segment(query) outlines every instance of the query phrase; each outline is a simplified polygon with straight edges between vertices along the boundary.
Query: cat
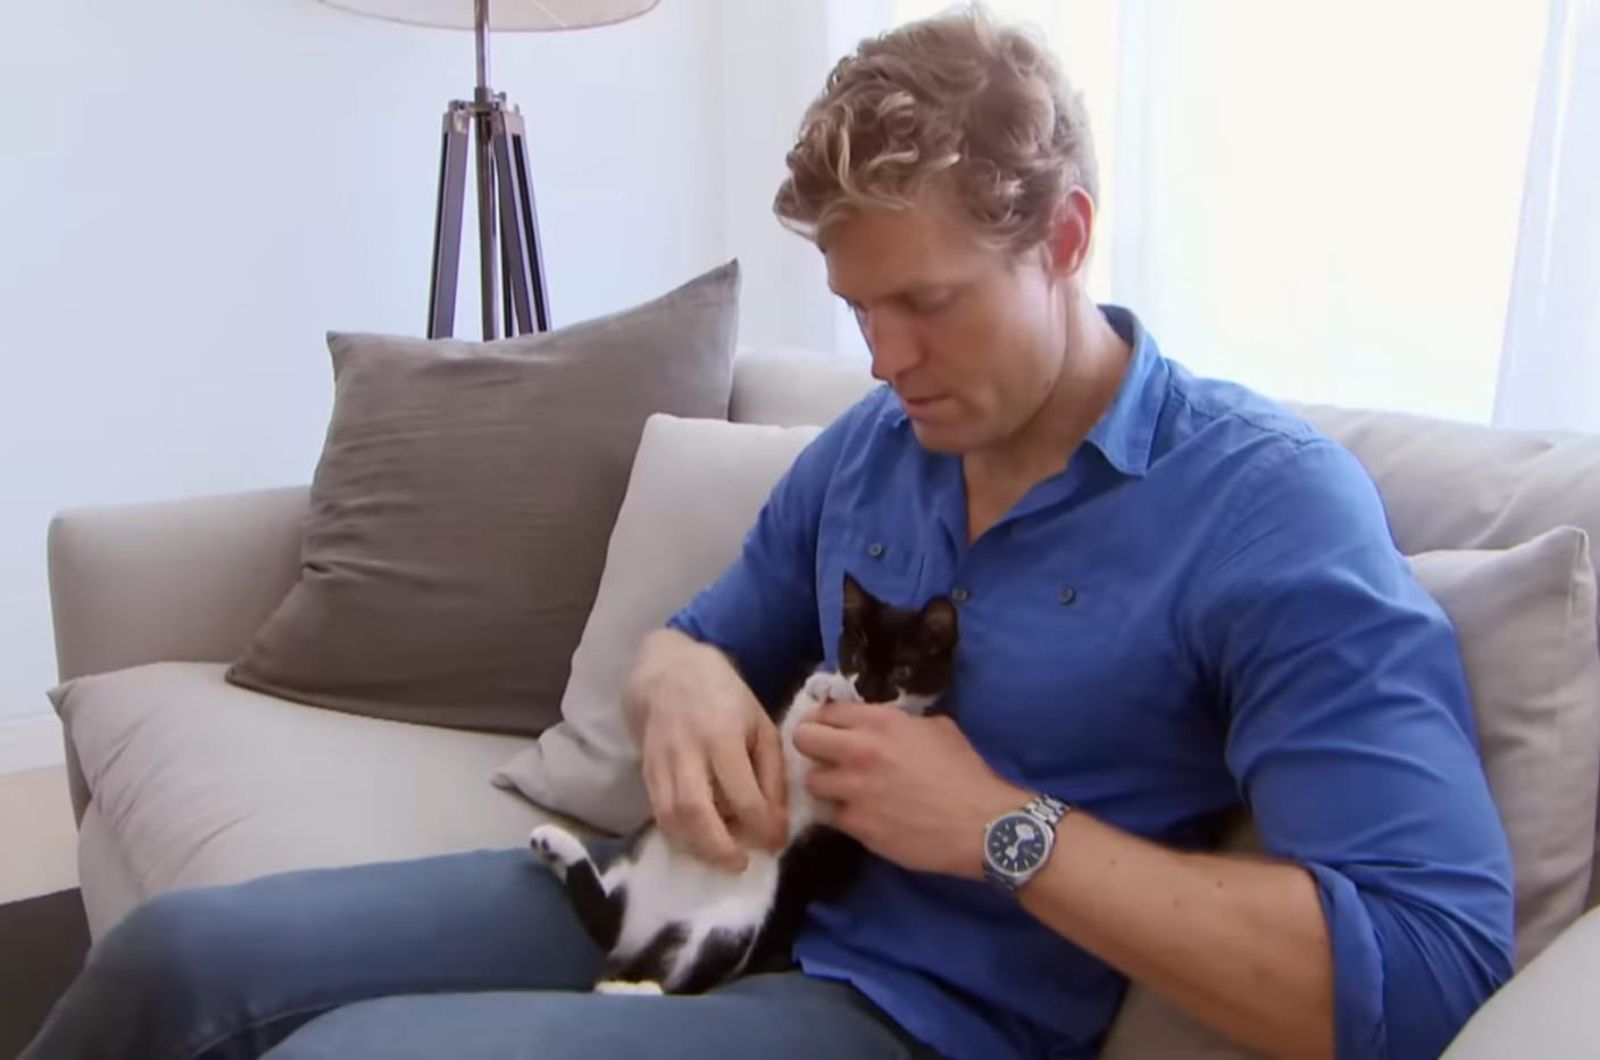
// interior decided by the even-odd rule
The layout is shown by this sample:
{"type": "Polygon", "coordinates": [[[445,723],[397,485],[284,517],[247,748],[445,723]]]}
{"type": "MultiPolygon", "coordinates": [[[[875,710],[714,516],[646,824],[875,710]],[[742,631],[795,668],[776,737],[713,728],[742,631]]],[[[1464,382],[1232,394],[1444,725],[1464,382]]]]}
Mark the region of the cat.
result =
{"type": "Polygon", "coordinates": [[[857,842],[827,824],[828,808],[805,790],[810,761],[793,748],[793,731],[828,700],[883,703],[917,715],[927,713],[950,687],[959,627],[954,604],[938,595],[919,608],[899,608],[875,598],[847,573],[844,577],[838,673],[820,670],[809,675],[777,718],[786,771],[789,840],[780,854],[750,847],[747,867],[736,875],[711,867],[675,845],[651,822],[634,834],[614,861],[601,871],[579,839],[558,825],[541,825],[530,834],[530,847],[561,879],[581,924],[608,956],[596,990],[608,993],[700,994],[741,974],[789,967],[791,948],[811,902],[837,896],[849,883],[863,851],[857,842]]]}

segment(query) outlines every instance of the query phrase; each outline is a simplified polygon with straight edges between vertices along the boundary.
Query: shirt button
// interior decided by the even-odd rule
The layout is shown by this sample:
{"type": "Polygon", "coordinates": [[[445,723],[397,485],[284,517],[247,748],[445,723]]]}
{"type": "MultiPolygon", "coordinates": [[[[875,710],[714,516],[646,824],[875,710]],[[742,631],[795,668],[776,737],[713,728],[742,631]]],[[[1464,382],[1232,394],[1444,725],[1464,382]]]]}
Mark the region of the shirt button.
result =
{"type": "Polygon", "coordinates": [[[951,598],[957,603],[963,603],[969,600],[970,594],[966,588],[958,586],[951,591],[951,598]]]}
{"type": "Polygon", "coordinates": [[[1074,588],[1068,587],[1061,590],[1059,596],[1059,602],[1064,606],[1069,606],[1075,603],[1077,596],[1077,592],[1074,588]]]}
{"type": "Polygon", "coordinates": [[[885,552],[885,547],[882,543],[874,542],[868,547],[868,554],[873,558],[881,558],[885,552]]]}

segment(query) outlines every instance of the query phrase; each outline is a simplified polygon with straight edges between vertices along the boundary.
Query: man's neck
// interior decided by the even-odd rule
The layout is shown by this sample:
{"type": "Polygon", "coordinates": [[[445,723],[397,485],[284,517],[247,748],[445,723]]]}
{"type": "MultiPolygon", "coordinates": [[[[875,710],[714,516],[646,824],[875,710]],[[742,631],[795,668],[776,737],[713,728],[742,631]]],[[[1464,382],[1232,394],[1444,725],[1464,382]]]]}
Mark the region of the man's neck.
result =
{"type": "Polygon", "coordinates": [[[1067,322],[1066,356],[1052,392],[1033,419],[1002,445],[967,454],[963,461],[969,492],[976,481],[996,489],[1018,489],[1018,497],[1035,484],[1065,469],[1069,460],[1113,402],[1131,361],[1131,350],[1090,298],[1082,294],[1070,309],[1067,322]]]}

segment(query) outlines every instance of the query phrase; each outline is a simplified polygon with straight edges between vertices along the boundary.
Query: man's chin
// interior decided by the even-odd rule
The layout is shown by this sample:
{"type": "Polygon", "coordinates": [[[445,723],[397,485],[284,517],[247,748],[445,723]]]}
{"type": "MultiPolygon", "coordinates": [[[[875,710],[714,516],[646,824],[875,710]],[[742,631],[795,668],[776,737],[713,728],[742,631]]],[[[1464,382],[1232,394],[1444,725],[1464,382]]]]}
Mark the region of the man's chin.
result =
{"type": "Polygon", "coordinates": [[[921,446],[929,452],[945,455],[961,455],[973,448],[967,433],[943,424],[937,424],[912,420],[911,425],[914,435],[921,446]]]}

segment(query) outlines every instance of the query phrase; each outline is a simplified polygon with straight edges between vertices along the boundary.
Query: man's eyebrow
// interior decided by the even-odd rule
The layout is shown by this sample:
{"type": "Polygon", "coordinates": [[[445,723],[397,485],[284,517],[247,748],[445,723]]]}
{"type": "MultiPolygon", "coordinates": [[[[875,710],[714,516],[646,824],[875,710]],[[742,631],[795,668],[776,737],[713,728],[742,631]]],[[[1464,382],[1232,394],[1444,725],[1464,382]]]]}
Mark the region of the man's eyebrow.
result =
{"type": "MultiPolygon", "coordinates": [[[[957,281],[951,280],[930,279],[930,280],[913,282],[896,289],[885,291],[875,300],[891,299],[938,290],[951,288],[957,286],[957,281]]],[[[828,284],[828,289],[834,295],[846,301],[858,301],[855,297],[828,284]]]]}

